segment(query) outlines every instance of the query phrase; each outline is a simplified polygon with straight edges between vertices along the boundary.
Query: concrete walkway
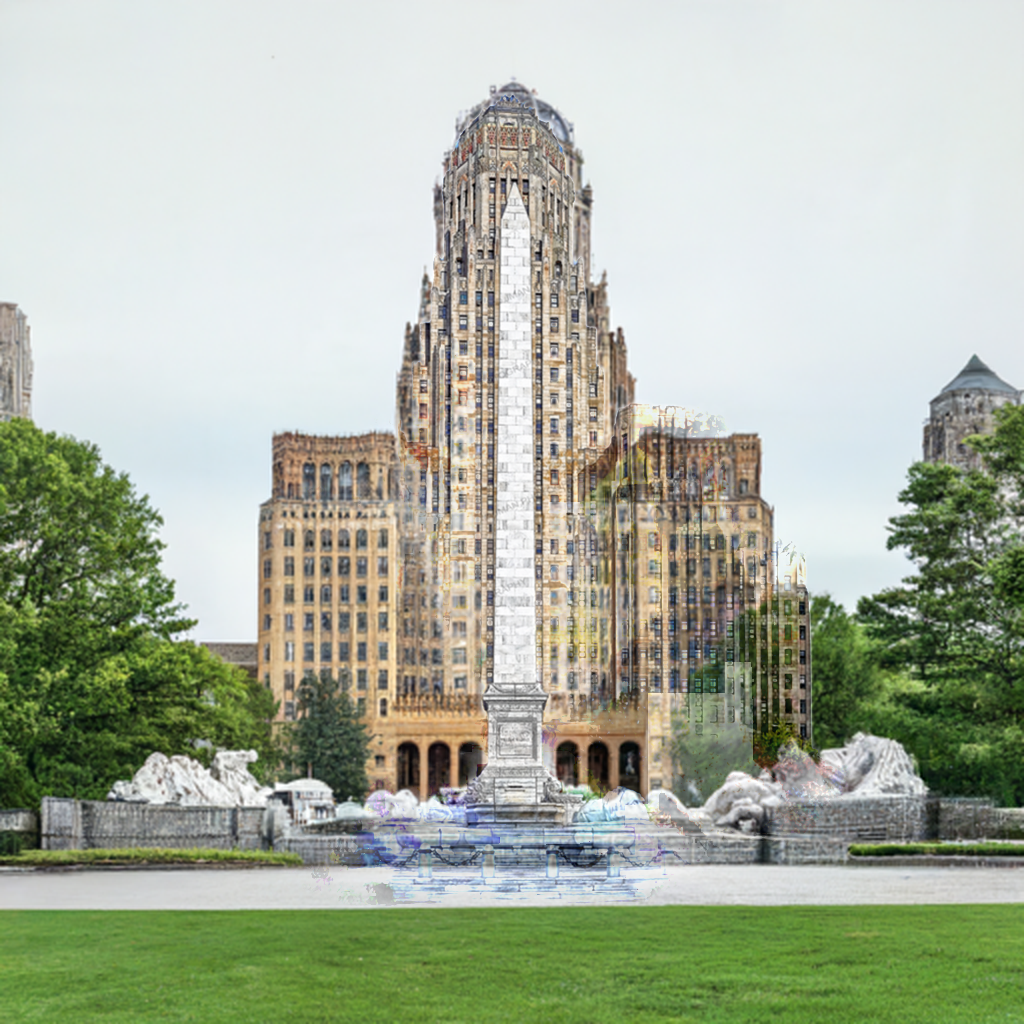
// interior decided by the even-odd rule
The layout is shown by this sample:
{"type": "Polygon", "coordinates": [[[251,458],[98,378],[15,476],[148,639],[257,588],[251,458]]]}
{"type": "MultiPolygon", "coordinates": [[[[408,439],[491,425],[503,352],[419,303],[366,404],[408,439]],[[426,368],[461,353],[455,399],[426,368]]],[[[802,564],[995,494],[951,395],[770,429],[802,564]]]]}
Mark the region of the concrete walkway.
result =
{"type": "MultiPolygon", "coordinates": [[[[32,872],[0,868],[0,909],[141,909],[152,910],[327,909],[378,906],[389,901],[388,885],[394,874],[387,868],[265,869],[114,870],[77,870],[32,872]]],[[[762,865],[740,866],[704,866],[668,868],[649,897],[626,905],[798,905],[1024,903],[1024,870],[998,869],[815,866],[797,867],[762,865]]],[[[561,901],[535,896],[522,898],[464,893],[414,905],[462,907],[524,905],[548,906],[561,901]]]]}

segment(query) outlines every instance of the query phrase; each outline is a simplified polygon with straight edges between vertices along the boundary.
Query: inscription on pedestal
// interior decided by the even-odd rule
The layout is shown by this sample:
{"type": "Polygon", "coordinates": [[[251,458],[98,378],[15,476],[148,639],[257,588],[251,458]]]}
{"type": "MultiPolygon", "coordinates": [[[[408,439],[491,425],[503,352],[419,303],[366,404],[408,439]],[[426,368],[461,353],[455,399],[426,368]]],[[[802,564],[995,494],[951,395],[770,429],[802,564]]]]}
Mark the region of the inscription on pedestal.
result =
{"type": "Polygon", "coordinates": [[[533,724],[529,722],[501,722],[498,726],[498,752],[500,757],[535,757],[533,724]]]}

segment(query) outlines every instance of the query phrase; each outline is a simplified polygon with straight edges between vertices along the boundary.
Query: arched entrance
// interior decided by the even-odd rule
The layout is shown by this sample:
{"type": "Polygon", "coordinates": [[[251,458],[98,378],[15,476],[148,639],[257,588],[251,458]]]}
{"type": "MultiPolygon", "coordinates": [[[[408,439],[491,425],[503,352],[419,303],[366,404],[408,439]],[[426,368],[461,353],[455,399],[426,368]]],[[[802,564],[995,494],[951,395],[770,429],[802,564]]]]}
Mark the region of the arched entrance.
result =
{"type": "Polygon", "coordinates": [[[477,776],[477,768],[483,761],[484,755],[481,746],[473,741],[461,745],[459,751],[458,778],[458,786],[463,787],[469,785],[477,776]]]}
{"type": "Polygon", "coordinates": [[[398,748],[397,757],[398,773],[397,786],[398,790],[407,789],[411,790],[418,795],[420,780],[420,757],[418,745],[410,742],[404,742],[398,748]]]}
{"type": "Polygon", "coordinates": [[[588,752],[588,784],[596,791],[607,791],[609,783],[609,754],[607,746],[602,741],[597,741],[590,744],[588,752]]]}
{"type": "Polygon", "coordinates": [[[446,743],[436,742],[428,749],[428,795],[436,794],[442,787],[450,786],[451,782],[450,759],[450,750],[446,743]]]}
{"type": "Polygon", "coordinates": [[[631,741],[620,744],[619,752],[619,786],[640,792],[640,777],[641,759],[640,748],[637,743],[631,741]]]}
{"type": "Polygon", "coordinates": [[[557,777],[562,784],[568,786],[577,786],[579,781],[579,752],[576,743],[569,741],[565,741],[557,746],[556,757],[556,771],[557,777]]]}

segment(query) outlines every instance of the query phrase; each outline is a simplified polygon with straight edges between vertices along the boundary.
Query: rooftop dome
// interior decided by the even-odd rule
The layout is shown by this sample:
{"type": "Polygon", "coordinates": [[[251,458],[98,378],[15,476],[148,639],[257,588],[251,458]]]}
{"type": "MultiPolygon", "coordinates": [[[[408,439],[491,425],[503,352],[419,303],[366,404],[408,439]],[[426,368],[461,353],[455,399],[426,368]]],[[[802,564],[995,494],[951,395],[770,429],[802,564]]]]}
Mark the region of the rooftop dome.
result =
{"type": "Polygon", "coordinates": [[[942,393],[960,390],[972,389],[1007,392],[1016,395],[1017,390],[997,376],[977,355],[973,355],[967,364],[953,380],[942,389],[942,393]]]}
{"type": "Polygon", "coordinates": [[[482,110],[502,101],[502,98],[511,99],[523,106],[531,107],[539,120],[547,125],[558,140],[569,144],[573,144],[573,126],[554,107],[537,97],[536,92],[514,80],[498,87],[492,87],[490,98],[470,113],[457,127],[461,131],[466,122],[482,110]]]}

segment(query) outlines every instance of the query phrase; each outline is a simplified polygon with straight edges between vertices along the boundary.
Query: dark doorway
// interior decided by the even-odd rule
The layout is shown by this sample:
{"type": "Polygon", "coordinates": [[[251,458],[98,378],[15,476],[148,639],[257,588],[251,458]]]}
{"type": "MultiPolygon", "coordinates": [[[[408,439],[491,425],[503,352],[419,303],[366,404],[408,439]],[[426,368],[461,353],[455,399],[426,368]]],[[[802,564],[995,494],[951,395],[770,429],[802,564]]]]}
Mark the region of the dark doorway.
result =
{"type": "Polygon", "coordinates": [[[569,741],[565,741],[558,746],[556,753],[556,773],[559,780],[564,786],[577,786],[579,781],[579,752],[576,743],[569,741]]]}
{"type": "Polygon", "coordinates": [[[639,745],[633,741],[622,743],[619,750],[619,786],[640,792],[640,776],[641,758],[639,745]]]}
{"type": "Polygon", "coordinates": [[[450,751],[446,744],[438,742],[431,745],[428,751],[428,795],[434,795],[443,787],[451,786],[450,751]]]}
{"type": "Polygon", "coordinates": [[[398,749],[398,789],[409,789],[418,795],[420,782],[420,758],[418,746],[413,743],[407,742],[401,744],[398,749]]]}
{"type": "Polygon", "coordinates": [[[479,744],[471,742],[461,744],[459,751],[458,785],[462,787],[466,786],[477,777],[477,768],[483,761],[484,754],[479,744]]]}
{"type": "Polygon", "coordinates": [[[588,783],[594,791],[607,791],[609,783],[609,754],[607,746],[603,742],[597,741],[590,745],[588,753],[588,783]]]}

